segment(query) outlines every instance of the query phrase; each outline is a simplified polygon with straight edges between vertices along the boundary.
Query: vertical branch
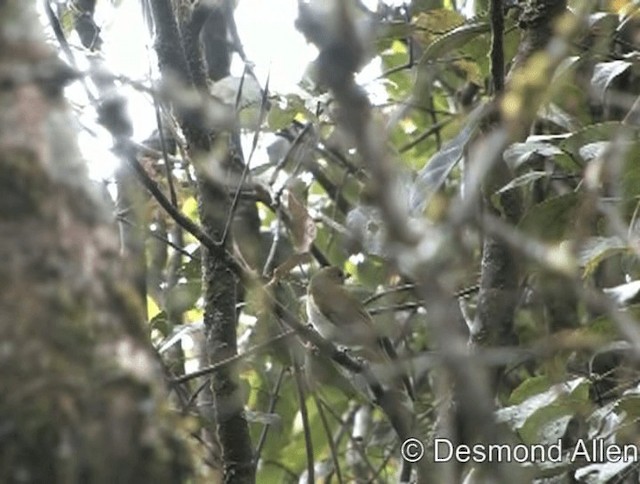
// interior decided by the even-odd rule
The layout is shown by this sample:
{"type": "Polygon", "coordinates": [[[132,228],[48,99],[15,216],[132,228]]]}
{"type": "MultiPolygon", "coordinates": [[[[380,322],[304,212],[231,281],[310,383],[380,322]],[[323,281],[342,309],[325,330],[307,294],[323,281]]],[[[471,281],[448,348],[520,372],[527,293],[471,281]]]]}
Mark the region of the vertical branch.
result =
{"type": "MultiPolygon", "coordinates": [[[[204,321],[206,334],[206,353],[211,364],[237,355],[237,329],[236,302],[238,298],[237,283],[231,263],[223,245],[205,249],[203,256],[204,321]]],[[[244,403],[240,389],[238,368],[235,364],[220,366],[212,375],[213,401],[217,426],[217,435],[223,453],[224,475],[225,482],[251,483],[255,481],[255,467],[248,425],[244,413],[244,403]]],[[[157,35],[156,46],[160,68],[163,76],[174,75],[189,89],[198,88],[205,89],[204,70],[198,36],[206,12],[195,10],[196,17],[181,22],[186,36],[181,38],[176,19],[169,0],[158,0],[151,3],[157,35]],[[185,53],[185,46],[191,52],[185,53]]],[[[203,228],[211,239],[220,241],[230,204],[226,187],[208,177],[200,164],[215,162],[209,154],[214,135],[198,122],[198,113],[181,112],[178,105],[178,119],[188,144],[191,159],[196,161],[199,213],[203,228]]]]}
{"type": "MultiPolygon", "coordinates": [[[[483,245],[482,270],[476,317],[471,327],[471,343],[485,346],[504,345],[512,343],[515,338],[513,331],[513,317],[516,308],[519,279],[516,261],[508,244],[493,235],[489,234],[485,238],[483,245]]],[[[528,3],[520,19],[520,24],[524,29],[524,35],[510,73],[511,78],[517,71],[527,68],[526,62],[534,52],[543,49],[554,36],[553,21],[566,10],[566,1],[544,0],[536,0],[528,3]]],[[[491,204],[493,193],[512,179],[512,175],[501,157],[501,150],[496,150],[495,154],[499,159],[494,163],[483,184],[486,209],[512,225],[516,225],[520,219],[521,203],[517,190],[508,190],[499,195],[497,204],[491,204]]],[[[523,98],[528,97],[525,110],[520,113],[516,122],[503,126],[502,130],[508,130],[512,141],[521,138],[528,132],[538,107],[538,95],[535,91],[545,86],[527,86],[520,92],[515,91],[510,94],[523,98]],[[531,94],[525,89],[531,89],[531,94]]],[[[492,28],[497,29],[502,26],[502,20],[497,18],[503,14],[497,10],[502,0],[492,0],[492,28]]],[[[560,61],[563,50],[558,48],[554,53],[547,53],[550,57],[549,70],[560,61]]],[[[492,73],[499,77],[498,67],[493,65],[502,54],[492,51],[492,73]]],[[[498,32],[494,30],[492,48],[496,46],[498,32]]],[[[498,96],[499,81],[494,77],[493,82],[498,96]]]]}
{"type": "MultiPolygon", "coordinates": [[[[475,345],[488,346],[504,346],[514,342],[513,321],[517,300],[517,291],[519,282],[516,262],[507,244],[488,234],[484,236],[481,269],[480,288],[476,316],[470,328],[470,342],[475,345]]],[[[498,159],[492,165],[483,184],[484,204],[485,209],[493,213],[501,213],[511,223],[516,224],[520,216],[520,201],[516,189],[499,194],[499,208],[492,204],[493,194],[498,188],[505,185],[513,177],[503,160],[498,159]]],[[[502,0],[491,0],[490,9],[491,31],[491,81],[495,98],[499,99],[503,93],[505,80],[503,42],[504,29],[503,4],[502,0]]],[[[499,127],[499,113],[489,123],[488,130],[493,131],[499,127]]],[[[498,382],[494,371],[493,386],[498,382]]],[[[502,150],[496,150],[496,155],[500,155],[502,150]]]]}
{"type": "Polygon", "coordinates": [[[504,23],[503,0],[491,0],[490,9],[491,33],[492,31],[491,42],[491,50],[490,55],[492,84],[495,95],[499,95],[504,90],[504,50],[503,46],[504,36],[504,23]]]}

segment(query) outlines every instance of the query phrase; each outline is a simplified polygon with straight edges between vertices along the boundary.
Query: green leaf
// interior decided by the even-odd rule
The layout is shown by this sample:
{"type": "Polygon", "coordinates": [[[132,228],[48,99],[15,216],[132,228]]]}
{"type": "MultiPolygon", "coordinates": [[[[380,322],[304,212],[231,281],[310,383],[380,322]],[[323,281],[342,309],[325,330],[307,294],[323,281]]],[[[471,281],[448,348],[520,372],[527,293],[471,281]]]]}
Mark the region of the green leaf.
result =
{"type": "Polygon", "coordinates": [[[462,26],[454,29],[430,43],[420,60],[420,65],[425,65],[437,59],[444,54],[459,48],[470,42],[479,35],[489,31],[489,25],[485,22],[480,22],[462,26]]]}
{"type": "Polygon", "coordinates": [[[579,263],[584,269],[582,278],[586,278],[593,274],[601,262],[614,255],[628,251],[631,248],[619,237],[613,236],[611,237],[591,237],[585,240],[577,255],[579,263]]]}
{"type": "Polygon", "coordinates": [[[358,282],[369,289],[374,290],[382,284],[386,275],[388,274],[388,268],[383,259],[374,256],[370,257],[366,257],[356,265],[357,278],[358,282]]]}
{"type": "Polygon", "coordinates": [[[615,78],[625,72],[628,68],[632,66],[631,62],[620,60],[614,60],[607,62],[600,62],[595,65],[593,75],[591,79],[591,86],[595,94],[601,102],[604,102],[605,94],[608,87],[615,78]]]}
{"type": "Polygon", "coordinates": [[[529,417],[523,426],[519,429],[519,434],[524,443],[531,445],[540,443],[549,445],[554,444],[563,436],[570,421],[575,411],[565,405],[559,404],[552,404],[540,408],[529,417]]]}
{"type": "Polygon", "coordinates": [[[552,384],[547,375],[541,375],[529,378],[522,382],[512,393],[509,398],[509,405],[517,405],[523,402],[527,399],[537,394],[539,394],[549,389],[552,384]]]}
{"type": "MultiPolygon", "coordinates": [[[[547,379],[543,378],[530,382],[513,396],[511,400],[518,401],[518,403],[501,409],[496,412],[496,418],[498,422],[507,423],[513,430],[519,430],[525,424],[528,419],[541,409],[549,406],[559,401],[559,399],[568,396],[572,396],[574,392],[581,387],[586,385],[587,380],[581,377],[565,382],[560,383],[549,387],[547,379]],[[545,391],[539,392],[533,392],[538,388],[545,391]]],[[[588,398],[588,388],[578,393],[580,402],[588,398]]]]}
{"type": "Polygon", "coordinates": [[[256,482],[277,483],[283,482],[281,483],[291,482],[291,474],[274,460],[262,459],[264,460],[259,467],[257,473],[256,482]]]}
{"type": "Polygon", "coordinates": [[[443,1],[441,0],[413,0],[407,4],[410,6],[410,12],[413,17],[421,12],[423,12],[440,8],[442,7],[443,1]]]}
{"type": "MultiPolygon", "coordinates": [[[[399,99],[407,97],[411,92],[413,88],[413,76],[410,69],[400,70],[388,75],[386,79],[383,83],[390,97],[399,99]]],[[[389,49],[382,52],[380,56],[384,73],[400,66],[406,65],[409,59],[407,47],[403,42],[398,41],[394,41],[389,49]]]]}
{"type": "Polygon", "coordinates": [[[575,212],[581,199],[577,193],[572,192],[557,197],[551,198],[533,206],[525,215],[519,224],[519,228],[527,233],[545,241],[558,241],[564,239],[564,235],[574,229],[575,212]]]}
{"type": "Polygon", "coordinates": [[[523,186],[527,185],[539,179],[548,177],[548,173],[544,171],[535,171],[526,173],[514,179],[504,186],[497,191],[498,194],[523,186]]]}
{"type": "MultiPolygon", "coordinates": [[[[580,128],[576,118],[564,110],[555,103],[552,102],[540,108],[538,114],[539,120],[550,122],[567,131],[574,131],[580,128]]],[[[569,137],[567,135],[563,137],[569,137]]]]}
{"type": "Polygon", "coordinates": [[[640,395],[636,393],[636,394],[625,395],[617,402],[616,406],[616,410],[624,412],[626,418],[632,421],[638,421],[640,418],[640,395]]]}
{"type": "Polygon", "coordinates": [[[455,11],[441,8],[442,9],[434,9],[418,14],[414,21],[416,33],[415,38],[424,46],[429,46],[438,38],[451,32],[456,28],[464,25],[465,19],[461,14],[455,11]]]}
{"type": "Polygon", "coordinates": [[[561,149],[570,153],[577,159],[581,159],[580,154],[580,149],[586,145],[598,141],[608,141],[614,138],[616,134],[620,132],[623,127],[620,122],[607,122],[603,123],[593,124],[585,127],[574,133],[559,145],[561,149]]]}
{"type": "Polygon", "coordinates": [[[512,170],[516,170],[535,156],[548,157],[552,157],[564,153],[559,148],[550,142],[545,140],[531,139],[521,143],[514,143],[505,150],[503,157],[505,161],[512,170]]]}
{"type": "Polygon", "coordinates": [[[76,15],[73,8],[69,8],[67,5],[63,4],[62,11],[60,18],[60,23],[64,33],[68,36],[71,35],[75,27],[76,15]]]}
{"type": "Polygon", "coordinates": [[[309,117],[310,113],[305,106],[304,102],[298,95],[289,95],[284,97],[280,97],[276,103],[273,103],[267,117],[267,122],[271,131],[277,131],[289,126],[298,114],[302,114],[309,117]]]}
{"type": "Polygon", "coordinates": [[[289,126],[295,117],[296,111],[292,109],[283,109],[276,105],[271,108],[267,117],[267,123],[270,130],[275,132],[289,126]]]}
{"type": "Polygon", "coordinates": [[[518,430],[523,441],[528,444],[534,444],[538,443],[549,444],[556,443],[563,435],[571,417],[575,415],[581,415],[592,406],[589,397],[589,382],[584,380],[574,387],[563,384],[557,385],[551,390],[556,394],[556,398],[550,404],[542,405],[527,418],[523,426],[518,430]]]}
{"type": "Polygon", "coordinates": [[[414,183],[409,189],[409,200],[410,210],[414,213],[422,213],[433,195],[443,183],[461,158],[468,143],[475,132],[486,108],[486,104],[480,104],[469,116],[466,124],[455,138],[446,143],[427,163],[425,167],[419,172],[414,183]]]}

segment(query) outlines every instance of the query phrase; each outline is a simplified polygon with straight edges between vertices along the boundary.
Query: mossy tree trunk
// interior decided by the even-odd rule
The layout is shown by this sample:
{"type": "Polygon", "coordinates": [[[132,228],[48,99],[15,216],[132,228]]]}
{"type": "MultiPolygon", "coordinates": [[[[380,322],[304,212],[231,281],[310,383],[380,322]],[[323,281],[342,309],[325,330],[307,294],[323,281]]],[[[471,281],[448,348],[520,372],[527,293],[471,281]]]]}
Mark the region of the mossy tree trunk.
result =
{"type": "Polygon", "coordinates": [[[163,407],[162,372],[144,331],[143,305],[120,261],[117,233],[98,196],[93,190],[76,149],[75,136],[62,97],[62,85],[73,76],[44,43],[38,17],[33,9],[35,1],[1,0],[0,5],[0,261],[0,482],[133,482],[178,483],[187,477],[186,453],[175,423],[163,407]]]}

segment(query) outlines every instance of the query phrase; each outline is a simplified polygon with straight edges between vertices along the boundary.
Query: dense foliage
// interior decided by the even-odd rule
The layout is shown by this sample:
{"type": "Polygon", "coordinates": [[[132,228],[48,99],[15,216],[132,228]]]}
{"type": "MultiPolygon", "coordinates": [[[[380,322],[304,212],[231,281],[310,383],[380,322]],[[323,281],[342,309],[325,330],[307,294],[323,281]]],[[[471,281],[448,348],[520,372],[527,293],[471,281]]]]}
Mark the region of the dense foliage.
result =
{"type": "MultiPolygon", "coordinates": [[[[636,462],[569,462],[568,453],[578,440],[638,444],[640,330],[634,305],[640,294],[637,229],[640,188],[640,6],[635,1],[517,2],[476,2],[473,14],[456,9],[456,1],[415,0],[399,8],[380,4],[375,12],[356,2],[301,2],[296,26],[320,52],[312,66],[299,65],[302,82],[296,92],[271,92],[265,79],[254,79],[249,58],[243,76],[210,77],[193,90],[162,70],[162,28],[154,28],[161,67],[157,80],[133,87],[153,94],[158,110],[156,137],[133,149],[114,107],[101,98],[100,120],[111,132],[118,155],[134,153],[153,196],[134,197],[136,210],[117,212],[119,224],[132,225],[143,244],[149,333],[166,366],[176,410],[196,418],[192,425],[199,476],[226,469],[224,444],[220,448],[212,422],[225,411],[219,398],[215,415],[209,410],[221,380],[209,388],[209,374],[227,367],[237,372],[259,482],[296,482],[309,475],[338,482],[396,482],[403,466],[399,448],[404,436],[396,414],[410,413],[410,435],[424,442],[429,456],[434,436],[443,435],[459,443],[563,444],[566,459],[557,463],[520,464],[506,471],[495,463],[477,468],[499,479],[516,476],[521,482],[552,477],[564,482],[619,482],[638,473],[636,462]],[[383,404],[358,365],[369,366],[356,355],[317,344],[306,325],[305,299],[309,278],[321,265],[336,265],[351,275],[350,286],[373,316],[377,329],[394,344],[400,367],[411,375],[417,397],[414,403],[401,394],[395,406],[383,404]],[[225,261],[241,283],[236,295],[238,353],[212,358],[202,270],[204,247],[225,261]],[[224,229],[205,234],[216,220],[203,223],[203,184],[223,186],[229,201],[222,214],[224,229]],[[211,138],[210,150],[195,149],[188,128],[194,118],[211,138]],[[366,66],[380,75],[353,84],[352,75],[366,66]]],[[[58,2],[59,41],[79,29],[77,2],[58,2]]],[[[182,35],[204,2],[173,2],[182,35]]],[[[423,482],[445,482],[441,469],[428,457],[417,466],[423,482]]],[[[245,57],[229,14],[223,24],[232,55],[245,57]]],[[[108,78],[115,93],[132,82],[103,73],[91,81],[108,78]]],[[[122,179],[134,180],[131,171],[119,175],[118,193],[141,193],[140,185],[124,189],[122,179]]],[[[452,466],[447,478],[460,481],[472,466],[452,466]]],[[[211,10],[231,10],[231,2],[212,2],[211,10]]],[[[205,47],[203,63],[221,62],[205,47]]],[[[187,52],[187,64],[193,69],[199,57],[187,52]]],[[[100,48],[83,42],[85,52],[100,48]]],[[[389,376],[377,376],[387,388],[389,376]]]]}

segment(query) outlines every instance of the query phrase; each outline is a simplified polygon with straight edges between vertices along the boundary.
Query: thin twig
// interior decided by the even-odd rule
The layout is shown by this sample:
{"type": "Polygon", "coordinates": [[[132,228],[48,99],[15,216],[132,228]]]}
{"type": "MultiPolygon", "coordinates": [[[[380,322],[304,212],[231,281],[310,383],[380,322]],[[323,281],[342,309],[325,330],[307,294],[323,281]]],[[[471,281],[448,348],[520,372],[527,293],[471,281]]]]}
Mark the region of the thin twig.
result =
{"type": "MultiPolygon", "coordinates": [[[[304,386],[299,365],[294,361],[293,366],[293,374],[298,396],[300,414],[303,427],[303,433],[305,441],[306,456],[307,462],[307,482],[311,484],[315,483],[315,469],[313,445],[311,434],[308,411],[306,403],[306,398],[304,386]]],[[[294,360],[294,354],[290,351],[292,360],[294,360]]]]}
{"type": "Polygon", "coordinates": [[[158,101],[156,96],[152,96],[156,120],[159,136],[161,148],[162,158],[164,162],[167,180],[171,201],[174,206],[177,207],[177,196],[173,180],[173,167],[168,155],[167,145],[158,101]]]}
{"type": "Polygon", "coordinates": [[[403,145],[398,148],[398,153],[404,153],[408,151],[432,135],[438,135],[441,129],[453,121],[453,117],[450,117],[435,123],[429,128],[415,138],[403,145]]]}
{"type": "Polygon", "coordinates": [[[412,283],[403,285],[392,287],[372,295],[367,298],[363,301],[363,305],[367,305],[379,299],[391,294],[395,294],[401,292],[415,290],[416,286],[412,283]]]}
{"type": "MultiPolygon", "coordinates": [[[[250,164],[256,149],[260,133],[260,129],[265,118],[269,85],[269,78],[268,76],[262,96],[258,124],[254,133],[251,151],[248,158],[244,164],[240,180],[237,185],[236,189],[228,215],[221,240],[220,245],[224,246],[230,234],[230,227],[234,217],[239,201],[240,193],[248,175],[250,164]]],[[[238,91],[238,97],[235,102],[239,104],[239,99],[244,79],[244,74],[238,91]]]]}
{"type": "Polygon", "coordinates": [[[275,223],[273,229],[273,237],[269,252],[263,268],[262,275],[264,278],[270,277],[271,270],[274,262],[277,251],[277,249],[281,239],[280,231],[281,223],[281,211],[278,209],[275,223]]]}
{"type": "MultiPolygon", "coordinates": [[[[197,255],[190,253],[183,248],[169,240],[169,239],[160,235],[156,232],[152,230],[145,230],[145,233],[158,240],[166,244],[171,247],[177,252],[189,258],[194,259],[200,259],[197,255]]],[[[135,229],[142,231],[143,229],[137,226],[125,217],[117,214],[116,219],[117,221],[126,224],[135,229]]]]}
{"type": "Polygon", "coordinates": [[[216,363],[187,374],[175,378],[171,380],[171,383],[180,384],[216,371],[221,368],[236,362],[249,356],[259,352],[269,347],[278,341],[294,334],[294,330],[287,330],[264,342],[258,344],[250,348],[244,352],[222,360],[216,363]]]}
{"type": "Polygon", "coordinates": [[[167,198],[158,186],[156,182],[150,177],[142,166],[134,156],[126,156],[125,158],[142,184],[152,195],[161,206],[173,219],[178,224],[191,234],[209,250],[214,253],[218,254],[228,262],[229,266],[237,275],[241,275],[251,271],[247,268],[243,267],[225,248],[221,246],[206,233],[202,228],[180,212],[167,198]]]}
{"type": "MultiPolygon", "coordinates": [[[[275,409],[279,396],[282,383],[284,380],[284,376],[286,372],[286,368],[284,366],[280,371],[275,387],[271,393],[271,397],[267,412],[272,414],[275,410],[275,409]]],[[[255,454],[255,461],[259,462],[262,450],[263,450],[264,446],[270,426],[267,423],[263,428],[256,447],[255,454]]]]}
{"type": "Polygon", "coordinates": [[[322,403],[314,391],[312,395],[326,436],[332,458],[337,480],[339,484],[343,484],[343,480],[339,462],[337,449],[332,435],[331,430],[324,411],[322,403]]]}

